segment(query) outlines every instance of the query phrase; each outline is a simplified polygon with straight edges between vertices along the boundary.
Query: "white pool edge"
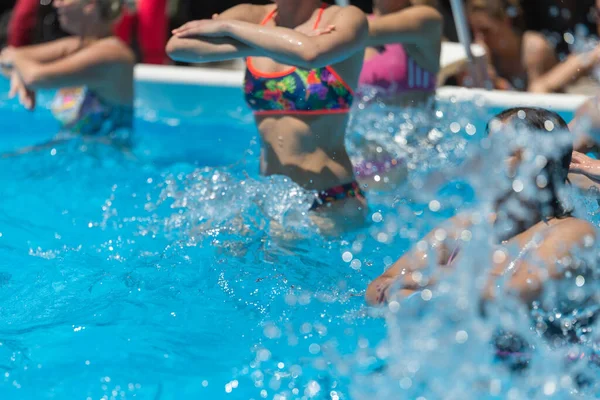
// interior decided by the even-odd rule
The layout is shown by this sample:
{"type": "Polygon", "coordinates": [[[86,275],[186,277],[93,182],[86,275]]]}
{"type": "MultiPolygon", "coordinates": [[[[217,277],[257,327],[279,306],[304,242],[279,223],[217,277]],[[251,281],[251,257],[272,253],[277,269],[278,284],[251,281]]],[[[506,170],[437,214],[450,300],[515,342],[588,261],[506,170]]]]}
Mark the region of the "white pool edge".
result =
{"type": "MultiPolygon", "coordinates": [[[[560,94],[536,94],[520,92],[502,91],[492,91],[445,86],[437,89],[437,98],[441,101],[447,102],[456,101],[475,101],[479,99],[485,107],[504,108],[519,106],[541,107],[568,112],[573,112],[589,97],[582,95],[560,94]]],[[[139,64],[135,70],[135,77],[138,82],[192,85],[197,86],[232,87],[241,87],[243,80],[244,72],[239,70],[231,70],[211,68],[143,65],[139,64]]]]}

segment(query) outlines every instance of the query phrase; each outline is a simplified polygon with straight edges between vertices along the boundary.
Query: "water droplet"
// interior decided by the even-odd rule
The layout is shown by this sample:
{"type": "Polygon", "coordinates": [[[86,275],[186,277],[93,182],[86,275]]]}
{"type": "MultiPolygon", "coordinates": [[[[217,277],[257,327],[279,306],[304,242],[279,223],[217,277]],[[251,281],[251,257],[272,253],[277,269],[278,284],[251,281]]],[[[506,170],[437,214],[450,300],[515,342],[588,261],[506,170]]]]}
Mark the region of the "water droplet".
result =
{"type": "Polygon", "coordinates": [[[544,387],[543,390],[545,395],[550,396],[554,394],[556,390],[556,382],[552,381],[551,381],[544,383],[544,387]]]}
{"type": "Polygon", "coordinates": [[[429,209],[434,212],[436,212],[440,210],[441,206],[440,202],[436,200],[432,200],[429,204],[429,209]]]}
{"type": "Polygon", "coordinates": [[[397,313],[400,309],[400,304],[396,301],[390,301],[388,305],[388,309],[393,313],[397,313]]]}
{"type": "Polygon", "coordinates": [[[343,261],[349,263],[351,260],[352,262],[353,257],[352,253],[351,253],[347,251],[343,253],[342,256],[343,261]]]}
{"type": "Polygon", "coordinates": [[[522,192],[524,188],[524,185],[522,181],[518,179],[515,179],[512,184],[512,187],[515,192],[518,193],[522,192]]]}
{"type": "Polygon", "coordinates": [[[429,301],[432,299],[433,295],[432,291],[428,289],[426,289],[421,292],[421,298],[425,301],[429,301]]]}
{"type": "Polygon", "coordinates": [[[461,344],[465,343],[468,339],[468,334],[466,331],[462,330],[457,332],[455,338],[457,343],[461,344]]]}
{"type": "Polygon", "coordinates": [[[383,219],[383,217],[381,213],[377,212],[372,215],[372,220],[377,223],[382,221],[383,219]]]}

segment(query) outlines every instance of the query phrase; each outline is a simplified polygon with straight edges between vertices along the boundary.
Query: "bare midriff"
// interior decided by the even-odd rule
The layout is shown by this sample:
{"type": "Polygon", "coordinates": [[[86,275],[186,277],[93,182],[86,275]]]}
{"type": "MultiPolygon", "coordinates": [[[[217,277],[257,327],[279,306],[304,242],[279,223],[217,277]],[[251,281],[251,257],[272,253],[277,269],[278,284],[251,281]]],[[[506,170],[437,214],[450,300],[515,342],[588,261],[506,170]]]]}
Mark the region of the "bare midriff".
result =
{"type": "Polygon", "coordinates": [[[348,119],[348,114],[331,114],[327,115],[304,116],[294,115],[256,116],[256,123],[262,138],[261,159],[261,174],[266,175],[285,175],[304,188],[311,190],[324,190],[353,181],[354,176],[351,162],[345,148],[344,137],[348,119]]]}

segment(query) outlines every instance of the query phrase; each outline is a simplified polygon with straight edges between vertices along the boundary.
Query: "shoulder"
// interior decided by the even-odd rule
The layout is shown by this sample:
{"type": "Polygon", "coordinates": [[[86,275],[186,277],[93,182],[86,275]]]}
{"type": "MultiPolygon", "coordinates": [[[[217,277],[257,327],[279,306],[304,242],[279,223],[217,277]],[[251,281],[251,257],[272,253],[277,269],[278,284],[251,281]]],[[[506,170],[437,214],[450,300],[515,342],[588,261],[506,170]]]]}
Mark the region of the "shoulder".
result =
{"type": "Polygon", "coordinates": [[[596,237],[596,229],[593,224],[587,221],[577,218],[568,218],[562,221],[561,221],[555,225],[555,229],[553,229],[553,235],[559,236],[564,235],[568,237],[582,238],[585,236],[590,236],[595,239],[596,237]]]}
{"type": "Polygon", "coordinates": [[[99,61],[127,65],[133,66],[135,63],[135,55],[129,46],[119,39],[115,37],[110,37],[98,41],[89,46],[88,49],[96,54],[97,54],[99,61]]]}
{"type": "Polygon", "coordinates": [[[266,16],[276,8],[276,6],[271,4],[269,5],[240,4],[225,11],[216,18],[222,19],[232,19],[246,22],[259,24],[266,16]]]}
{"type": "Polygon", "coordinates": [[[588,247],[595,244],[597,237],[596,228],[590,223],[584,220],[576,218],[568,218],[560,221],[550,228],[540,248],[541,251],[563,252],[567,252],[576,247],[588,247]]]}
{"type": "Polygon", "coordinates": [[[522,50],[525,60],[533,60],[546,59],[549,57],[555,57],[555,52],[553,47],[551,43],[540,33],[532,31],[526,31],[523,35],[523,39],[522,50]]]}

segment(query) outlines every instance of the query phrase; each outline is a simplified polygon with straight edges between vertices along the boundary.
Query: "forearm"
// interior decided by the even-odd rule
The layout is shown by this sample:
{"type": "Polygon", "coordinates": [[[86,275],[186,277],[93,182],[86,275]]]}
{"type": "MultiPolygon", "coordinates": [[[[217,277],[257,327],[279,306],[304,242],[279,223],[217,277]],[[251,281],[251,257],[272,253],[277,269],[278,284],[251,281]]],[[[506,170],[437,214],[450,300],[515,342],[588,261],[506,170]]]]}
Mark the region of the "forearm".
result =
{"type": "Polygon", "coordinates": [[[169,57],[176,61],[195,63],[202,63],[218,61],[222,61],[250,56],[257,51],[249,46],[237,40],[229,38],[201,38],[195,39],[181,38],[174,36],[169,41],[167,45],[167,53],[169,57]]]}
{"type": "Polygon", "coordinates": [[[30,90],[49,89],[56,89],[73,85],[74,86],[78,83],[73,79],[77,79],[75,75],[62,74],[56,73],[58,71],[49,71],[39,62],[27,58],[20,54],[16,54],[13,60],[13,69],[19,76],[24,85],[30,90]]]}
{"type": "MultiPolygon", "coordinates": [[[[225,28],[229,36],[238,40],[259,51],[263,56],[271,58],[281,63],[308,69],[324,67],[338,62],[348,57],[352,50],[341,46],[325,49],[322,42],[323,38],[318,36],[311,37],[288,28],[259,26],[239,21],[228,21],[225,28]]],[[[357,49],[363,46],[362,40],[357,40],[355,44],[357,49]]]]}
{"type": "Polygon", "coordinates": [[[67,38],[60,39],[47,43],[21,47],[13,49],[15,52],[27,58],[40,63],[45,63],[54,61],[63,58],[79,49],[81,45],[81,39],[74,37],[69,37],[67,38]]]}
{"type": "Polygon", "coordinates": [[[591,58],[593,54],[588,53],[584,54],[575,54],[570,56],[563,62],[559,64],[538,78],[533,80],[529,84],[529,91],[539,93],[551,93],[563,89],[568,85],[583,76],[589,73],[593,65],[591,58]]]}
{"type": "Polygon", "coordinates": [[[310,68],[317,57],[317,51],[316,46],[312,45],[309,37],[303,34],[287,28],[260,26],[239,21],[228,21],[226,25],[226,29],[230,37],[240,41],[253,48],[258,50],[264,56],[274,59],[279,62],[306,68],[310,68]]]}

